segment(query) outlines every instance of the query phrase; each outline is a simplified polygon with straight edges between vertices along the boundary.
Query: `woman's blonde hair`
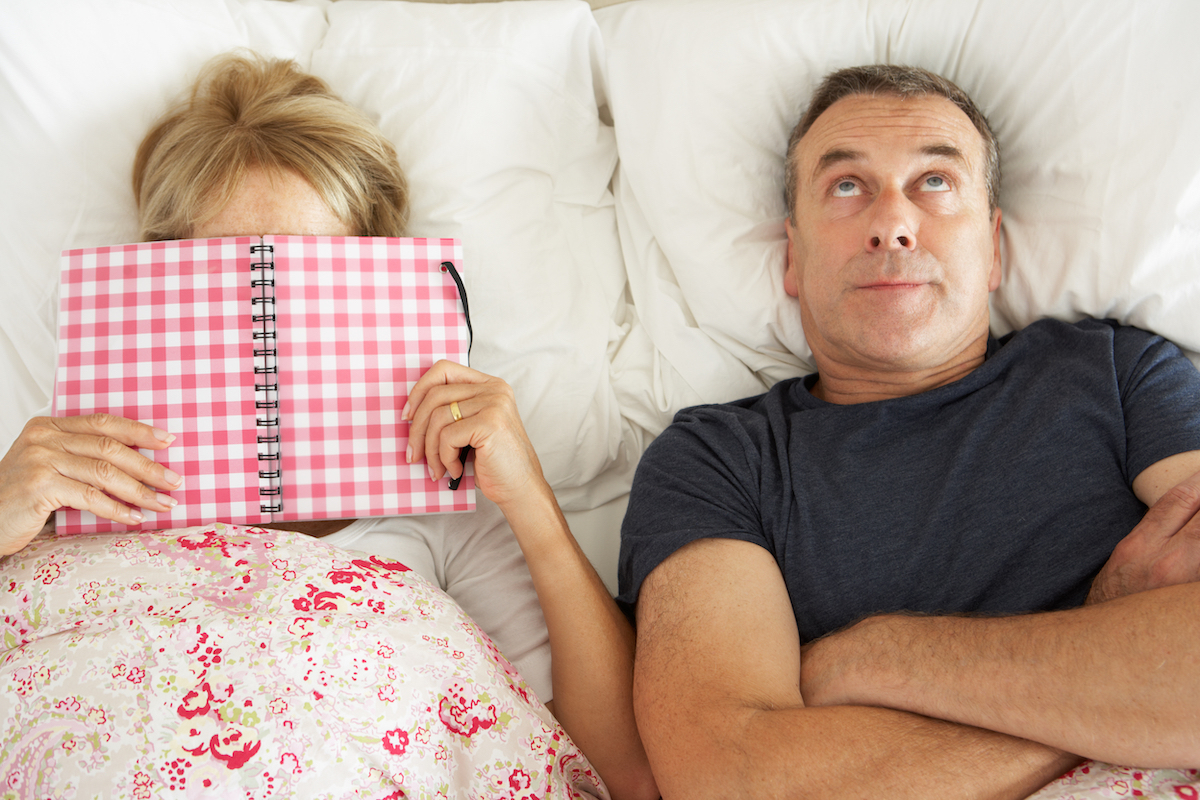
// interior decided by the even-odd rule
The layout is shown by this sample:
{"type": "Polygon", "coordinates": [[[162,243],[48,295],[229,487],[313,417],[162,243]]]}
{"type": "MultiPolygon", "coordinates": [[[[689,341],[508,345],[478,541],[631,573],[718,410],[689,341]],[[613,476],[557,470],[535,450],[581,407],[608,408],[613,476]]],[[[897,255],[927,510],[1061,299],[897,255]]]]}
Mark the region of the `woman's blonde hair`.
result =
{"type": "Polygon", "coordinates": [[[370,120],[336,95],[322,80],[300,71],[292,61],[228,53],[211,60],[202,71],[187,100],[164,116],[149,132],[138,149],[134,165],[133,185],[142,237],[147,241],[188,238],[196,227],[219,214],[237,190],[247,170],[259,167],[270,172],[292,169],[312,185],[336,216],[359,235],[402,236],[407,216],[407,187],[393,147],[370,120]]]}

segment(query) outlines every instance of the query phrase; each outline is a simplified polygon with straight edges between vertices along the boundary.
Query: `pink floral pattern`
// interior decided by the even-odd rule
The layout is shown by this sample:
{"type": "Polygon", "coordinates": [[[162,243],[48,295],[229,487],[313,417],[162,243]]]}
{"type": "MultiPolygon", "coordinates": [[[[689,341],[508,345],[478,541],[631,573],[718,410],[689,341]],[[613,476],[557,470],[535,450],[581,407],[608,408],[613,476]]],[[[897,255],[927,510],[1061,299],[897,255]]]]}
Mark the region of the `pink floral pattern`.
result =
{"type": "Polygon", "coordinates": [[[1125,800],[1129,798],[1153,798],[1159,800],[1200,800],[1200,769],[1139,769],[1116,766],[1100,762],[1086,761],[1078,767],[1069,771],[1033,795],[1029,800],[1125,800]]]}
{"type": "Polygon", "coordinates": [[[43,538],[0,563],[0,715],[6,733],[0,746],[0,798],[67,796],[138,798],[241,797],[506,798],[521,799],[608,797],[595,771],[488,638],[447,596],[396,562],[358,558],[298,534],[217,525],[166,532],[43,538]]]}

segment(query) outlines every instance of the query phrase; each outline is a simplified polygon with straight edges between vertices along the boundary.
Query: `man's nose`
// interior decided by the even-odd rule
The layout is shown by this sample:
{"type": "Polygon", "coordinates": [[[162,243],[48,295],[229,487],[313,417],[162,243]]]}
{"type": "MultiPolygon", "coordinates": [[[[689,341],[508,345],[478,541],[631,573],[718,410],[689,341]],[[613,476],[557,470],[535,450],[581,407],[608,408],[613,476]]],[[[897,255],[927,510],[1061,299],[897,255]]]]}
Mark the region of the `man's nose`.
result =
{"type": "Polygon", "coordinates": [[[916,250],[916,226],[912,218],[913,208],[912,204],[902,191],[889,189],[878,194],[871,206],[872,215],[865,245],[868,252],[884,252],[892,250],[916,250]]]}

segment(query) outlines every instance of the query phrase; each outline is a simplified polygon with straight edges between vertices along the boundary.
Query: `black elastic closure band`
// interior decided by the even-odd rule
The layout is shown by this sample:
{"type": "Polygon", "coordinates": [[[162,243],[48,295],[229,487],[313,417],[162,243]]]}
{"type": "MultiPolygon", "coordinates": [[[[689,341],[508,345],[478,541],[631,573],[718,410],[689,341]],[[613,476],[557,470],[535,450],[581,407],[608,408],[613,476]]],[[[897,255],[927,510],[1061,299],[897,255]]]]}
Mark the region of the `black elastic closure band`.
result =
{"type": "Polygon", "coordinates": [[[453,263],[449,261],[444,261],[441,265],[441,270],[450,274],[458,288],[459,296],[463,306],[464,315],[469,334],[468,349],[468,362],[470,350],[473,344],[473,331],[469,311],[469,306],[466,289],[461,277],[457,271],[453,263]]]}
{"type": "MultiPolygon", "coordinates": [[[[441,265],[441,270],[450,274],[456,284],[462,305],[469,336],[468,345],[468,363],[471,348],[473,344],[473,330],[469,313],[469,307],[466,289],[461,277],[452,262],[444,261],[441,265]]],[[[467,459],[471,451],[472,447],[468,445],[460,449],[459,458],[460,462],[463,466],[463,471],[458,478],[449,478],[448,485],[452,491],[457,489],[465,475],[467,459]]]]}

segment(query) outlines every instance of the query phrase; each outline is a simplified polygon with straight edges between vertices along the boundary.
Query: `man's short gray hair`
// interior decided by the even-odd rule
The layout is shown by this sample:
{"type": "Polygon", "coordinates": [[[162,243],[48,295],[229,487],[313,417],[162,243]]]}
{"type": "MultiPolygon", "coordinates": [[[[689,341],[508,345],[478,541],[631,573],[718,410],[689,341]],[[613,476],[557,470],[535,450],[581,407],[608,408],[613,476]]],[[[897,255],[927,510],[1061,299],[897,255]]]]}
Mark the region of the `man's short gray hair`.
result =
{"type": "Polygon", "coordinates": [[[795,223],[795,206],[798,178],[798,144],[822,113],[839,100],[851,96],[891,96],[905,98],[935,95],[946,98],[964,112],[983,138],[985,154],[985,181],[990,211],[994,215],[999,203],[1000,181],[1000,160],[997,140],[985,116],[964,91],[952,82],[934,73],[918,67],[894,65],[869,65],[843,69],[829,74],[817,88],[809,105],[789,137],[785,162],[785,201],[790,219],[795,223]]]}

